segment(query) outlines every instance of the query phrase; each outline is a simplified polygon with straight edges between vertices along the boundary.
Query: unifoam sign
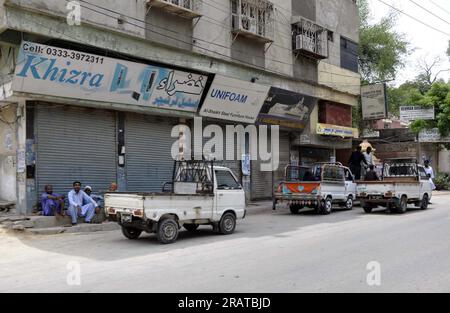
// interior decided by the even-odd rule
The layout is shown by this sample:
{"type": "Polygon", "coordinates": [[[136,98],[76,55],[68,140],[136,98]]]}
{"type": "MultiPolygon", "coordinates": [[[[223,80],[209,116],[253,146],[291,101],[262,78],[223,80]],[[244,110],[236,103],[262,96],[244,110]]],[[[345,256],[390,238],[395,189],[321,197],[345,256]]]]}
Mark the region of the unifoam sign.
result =
{"type": "Polygon", "coordinates": [[[241,123],[255,123],[262,106],[267,96],[270,87],[240,80],[220,75],[216,75],[207,95],[204,103],[200,111],[201,116],[234,121],[241,123]]]}
{"type": "Polygon", "coordinates": [[[197,111],[204,89],[207,80],[207,76],[155,66],[122,60],[24,41],[21,46],[12,87],[14,91],[98,101],[128,104],[159,108],[195,112],[197,111]]]}

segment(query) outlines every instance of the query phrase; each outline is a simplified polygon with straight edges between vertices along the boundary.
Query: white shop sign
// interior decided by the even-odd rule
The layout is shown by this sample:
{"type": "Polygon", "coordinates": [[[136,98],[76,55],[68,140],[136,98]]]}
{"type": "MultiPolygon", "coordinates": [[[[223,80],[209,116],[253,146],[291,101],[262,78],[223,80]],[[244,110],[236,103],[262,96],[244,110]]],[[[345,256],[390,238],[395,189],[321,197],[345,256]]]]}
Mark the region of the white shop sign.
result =
{"type": "Polygon", "coordinates": [[[385,84],[376,84],[363,86],[361,88],[362,115],[364,120],[371,120],[382,119],[387,116],[387,107],[386,88],[385,84]]]}
{"type": "Polygon", "coordinates": [[[434,120],[435,118],[435,111],[434,107],[432,108],[425,108],[418,106],[401,106],[400,109],[400,120],[403,121],[408,122],[420,119],[425,120],[434,120]]]}
{"type": "Polygon", "coordinates": [[[216,75],[207,95],[204,103],[200,111],[201,116],[227,120],[243,123],[248,123],[253,124],[256,120],[264,102],[267,97],[270,87],[240,80],[220,75],[216,75]]]}
{"type": "Polygon", "coordinates": [[[150,65],[132,62],[71,50],[24,41],[21,45],[13,83],[13,91],[107,102],[128,104],[183,111],[196,112],[198,108],[204,89],[207,80],[207,76],[150,65]]]}
{"type": "Polygon", "coordinates": [[[418,136],[419,142],[426,143],[443,143],[450,142],[450,136],[444,137],[441,136],[438,129],[436,128],[432,128],[434,129],[426,129],[421,131],[418,136]]]}

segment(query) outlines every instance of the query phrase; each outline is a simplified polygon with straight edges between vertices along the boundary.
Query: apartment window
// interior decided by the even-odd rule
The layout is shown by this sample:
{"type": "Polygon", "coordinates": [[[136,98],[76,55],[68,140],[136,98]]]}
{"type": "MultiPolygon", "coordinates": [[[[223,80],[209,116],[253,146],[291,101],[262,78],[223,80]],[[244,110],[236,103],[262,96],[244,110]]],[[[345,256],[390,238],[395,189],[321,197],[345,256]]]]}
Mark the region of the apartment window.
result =
{"type": "Polygon", "coordinates": [[[273,5],[271,2],[264,0],[231,0],[232,28],[235,33],[245,32],[247,35],[252,34],[262,37],[271,39],[273,36],[273,25],[272,21],[273,17],[273,5]]]}
{"type": "Polygon", "coordinates": [[[341,67],[348,70],[358,73],[359,72],[358,61],[358,44],[346,38],[342,37],[341,38],[341,67]]]}

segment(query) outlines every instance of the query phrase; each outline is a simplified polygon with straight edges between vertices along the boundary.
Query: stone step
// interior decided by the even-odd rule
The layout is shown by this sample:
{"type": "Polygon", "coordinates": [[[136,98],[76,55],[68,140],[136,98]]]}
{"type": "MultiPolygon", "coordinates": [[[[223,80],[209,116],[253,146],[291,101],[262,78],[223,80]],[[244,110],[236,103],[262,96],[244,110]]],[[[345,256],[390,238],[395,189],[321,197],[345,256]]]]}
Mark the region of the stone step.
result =
{"type": "Polygon", "coordinates": [[[52,235],[66,233],[78,233],[106,231],[110,231],[119,230],[120,226],[116,223],[112,222],[106,222],[101,224],[79,224],[75,226],[71,226],[67,227],[63,226],[52,227],[42,228],[28,228],[24,230],[24,232],[36,235],[52,235]]]}

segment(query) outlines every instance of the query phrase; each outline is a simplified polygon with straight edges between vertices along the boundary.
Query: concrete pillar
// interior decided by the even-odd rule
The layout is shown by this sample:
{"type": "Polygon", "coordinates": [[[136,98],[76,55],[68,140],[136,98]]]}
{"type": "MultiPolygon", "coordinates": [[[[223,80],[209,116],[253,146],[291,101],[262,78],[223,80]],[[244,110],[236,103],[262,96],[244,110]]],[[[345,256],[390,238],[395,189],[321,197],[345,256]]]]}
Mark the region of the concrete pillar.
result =
{"type": "Polygon", "coordinates": [[[16,171],[17,169],[16,178],[17,202],[16,207],[18,213],[23,214],[31,213],[32,209],[27,207],[27,199],[26,176],[26,162],[25,158],[26,154],[26,99],[22,99],[18,101],[17,110],[17,126],[16,130],[17,148],[16,171]]]}

